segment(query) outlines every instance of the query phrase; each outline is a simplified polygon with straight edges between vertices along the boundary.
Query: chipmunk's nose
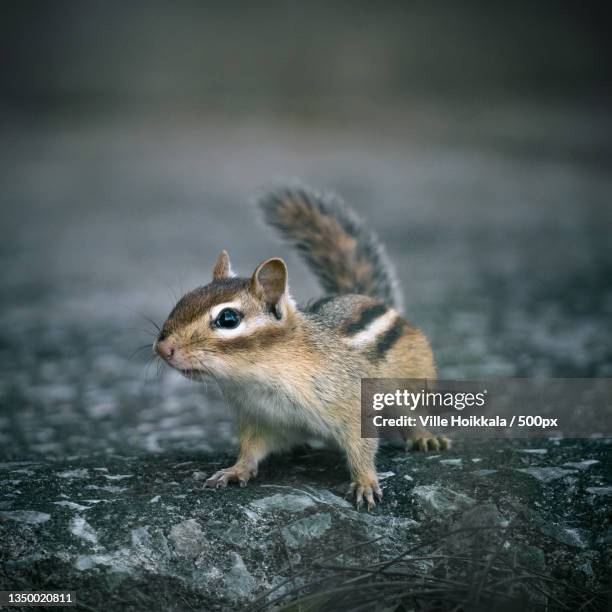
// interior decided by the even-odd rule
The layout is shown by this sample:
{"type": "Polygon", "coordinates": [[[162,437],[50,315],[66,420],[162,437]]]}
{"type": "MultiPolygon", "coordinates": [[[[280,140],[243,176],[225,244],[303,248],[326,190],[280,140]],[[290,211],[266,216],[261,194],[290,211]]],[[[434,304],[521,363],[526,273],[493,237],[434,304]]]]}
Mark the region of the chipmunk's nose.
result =
{"type": "Polygon", "coordinates": [[[162,340],[158,340],[155,345],[155,350],[164,360],[168,360],[172,358],[175,352],[175,347],[173,342],[171,338],[167,338],[162,340]]]}

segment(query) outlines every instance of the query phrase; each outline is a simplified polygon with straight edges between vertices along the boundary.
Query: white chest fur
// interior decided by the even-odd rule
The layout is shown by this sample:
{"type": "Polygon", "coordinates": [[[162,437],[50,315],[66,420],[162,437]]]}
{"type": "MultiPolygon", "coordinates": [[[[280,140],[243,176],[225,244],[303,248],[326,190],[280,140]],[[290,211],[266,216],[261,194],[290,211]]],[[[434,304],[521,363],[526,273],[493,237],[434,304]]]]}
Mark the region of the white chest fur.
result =
{"type": "Polygon", "coordinates": [[[307,433],[325,437],[329,436],[329,426],[322,417],[317,407],[306,405],[295,398],[279,385],[275,386],[261,384],[256,382],[241,383],[231,382],[225,382],[220,384],[225,398],[229,406],[236,411],[240,418],[249,420],[271,429],[279,429],[294,433],[307,433]]]}

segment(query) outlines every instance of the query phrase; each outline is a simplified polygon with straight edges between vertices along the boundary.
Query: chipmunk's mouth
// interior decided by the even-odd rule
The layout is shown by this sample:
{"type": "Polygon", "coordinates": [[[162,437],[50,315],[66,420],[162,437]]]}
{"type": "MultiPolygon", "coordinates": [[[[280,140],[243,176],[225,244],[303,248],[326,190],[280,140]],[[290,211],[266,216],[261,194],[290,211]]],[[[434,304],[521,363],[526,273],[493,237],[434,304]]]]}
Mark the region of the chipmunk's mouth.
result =
{"type": "Polygon", "coordinates": [[[199,380],[212,373],[204,366],[199,363],[198,362],[197,367],[193,367],[193,362],[188,358],[175,349],[171,349],[170,353],[166,354],[166,349],[161,350],[158,348],[159,344],[158,342],[156,346],[156,351],[165,363],[167,365],[183,376],[191,380],[199,380]]]}
{"type": "Polygon", "coordinates": [[[188,369],[177,369],[177,370],[182,376],[191,381],[195,381],[201,378],[201,373],[196,370],[188,369]]]}
{"type": "Polygon", "coordinates": [[[201,373],[199,370],[192,369],[176,368],[178,372],[184,376],[189,377],[194,376],[201,373]]]}
{"type": "Polygon", "coordinates": [[[204,378],[209,374],[207,371],[199,369],[189,369],[175,368],[181,375],[190,380],[200,380],[204,378]]]}

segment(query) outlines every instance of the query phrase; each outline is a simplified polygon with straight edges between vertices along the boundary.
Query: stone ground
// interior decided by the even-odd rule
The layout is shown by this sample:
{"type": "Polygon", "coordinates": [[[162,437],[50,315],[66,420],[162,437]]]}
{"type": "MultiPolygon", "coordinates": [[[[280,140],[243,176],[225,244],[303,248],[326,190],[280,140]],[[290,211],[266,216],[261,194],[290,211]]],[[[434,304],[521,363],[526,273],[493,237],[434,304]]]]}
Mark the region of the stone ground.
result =
{"type": "Polygon", "coordinates": [[[440,600],[437,609],[452,609],[456,600],[487,608],[494,592],[510,607],[604,609],[611,560],[611,455],[608,440],[459,441],[448,454],[424,456],[385,446],[378,461],[386,500],[370,514],[356,512],[342,497],[348,476],[339,457],[327,450],[305,450],[270,460],[247,489],[203,490],[203,478],[231,460],[236,444],[232,422],[215,389],[196,385],[147,361],[152,327],[145,317],[161,322],[179,292],[207,282],[216,252],[227,247],[239,272],[249,273],[259,260],[281,253],[288,261],[292,287],[299,300],[319,295],[304,266],[259,223],[247,199],[271,179],[291,177],[342,193],[383,237],[403,281],[407,313],[431,338],[442,377],[479,378],[506,376],[587,377],[612,375],[612,244],[611,240],[610,117],[595,109],[513,105],[473,112],[460,108],[416,107],[371,124],[280,121],[171,121],[165,117],[92,121],[72,119],[6,125],[0,148],[3,216],[0,363],[0,589],[75,589],[84,609],[230,609],[288,604],[299,592],[311,609],[371,609],[373,593],[380,609],[393,609],[393,599],[420,588],[421,605],[440,600]],[[411,563],[398,561],[374,575],[373,565],[412,548],[411,563]]]}

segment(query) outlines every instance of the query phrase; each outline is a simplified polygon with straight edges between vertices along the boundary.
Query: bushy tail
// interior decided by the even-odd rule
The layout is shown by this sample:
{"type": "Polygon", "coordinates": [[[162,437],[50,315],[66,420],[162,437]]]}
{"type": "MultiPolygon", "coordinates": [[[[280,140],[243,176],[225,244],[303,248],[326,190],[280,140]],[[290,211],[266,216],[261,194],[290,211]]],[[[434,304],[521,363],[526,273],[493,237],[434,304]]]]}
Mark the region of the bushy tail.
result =
{"type": "Polygon", "coordinates": [[[389,305],[401,310],[401,297],[395,271],[375,233],[367,229],[359,217],[334,194],[320,194],[302,187],[283,187],[275,190],[259,199],[259,205],[263,210],[267,223],[277,228],[281,233],[300,253],[328,294],[341,294],[354,293],[379,298],[389,305]]]}

